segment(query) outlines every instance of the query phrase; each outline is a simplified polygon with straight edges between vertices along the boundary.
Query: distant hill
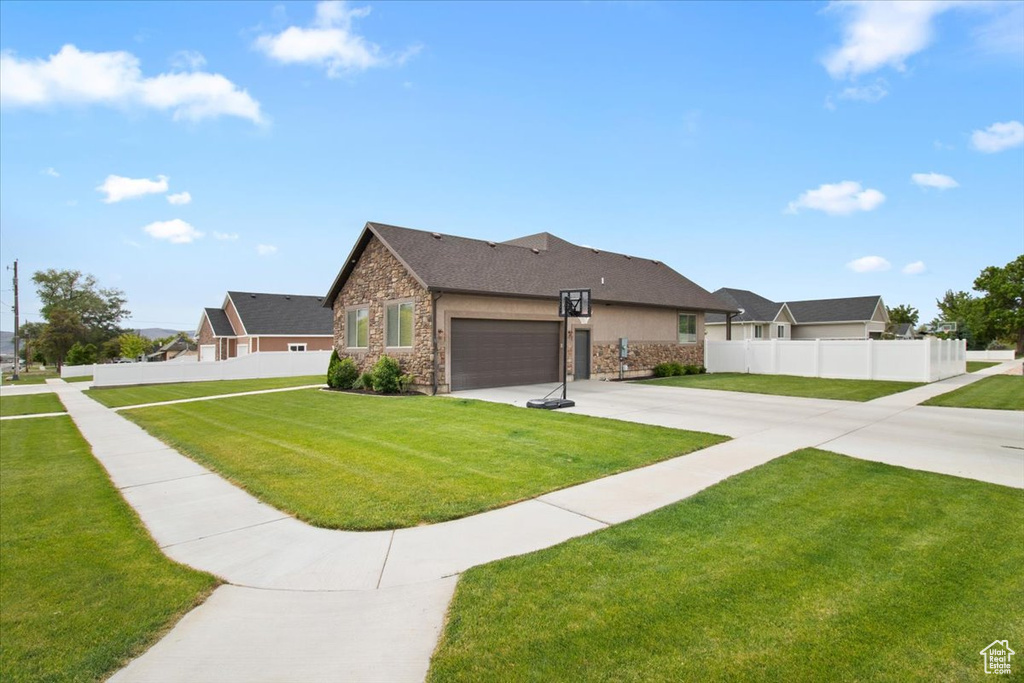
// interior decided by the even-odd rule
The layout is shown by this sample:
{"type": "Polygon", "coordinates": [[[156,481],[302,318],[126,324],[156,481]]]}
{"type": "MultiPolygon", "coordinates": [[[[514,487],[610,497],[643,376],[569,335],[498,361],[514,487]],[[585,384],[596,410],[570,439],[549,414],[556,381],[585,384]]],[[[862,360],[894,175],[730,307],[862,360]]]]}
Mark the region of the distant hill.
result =
{"type": "MultiPolygon", "coordinates": [[[[148,339],[152,340],[179,334],[182,331],[163,328],[145,328],[141,329],[137,329],[136,333],[148,339]]],[[[192,334],[188,332],[184,332],[187,334],[192,334]]]]}

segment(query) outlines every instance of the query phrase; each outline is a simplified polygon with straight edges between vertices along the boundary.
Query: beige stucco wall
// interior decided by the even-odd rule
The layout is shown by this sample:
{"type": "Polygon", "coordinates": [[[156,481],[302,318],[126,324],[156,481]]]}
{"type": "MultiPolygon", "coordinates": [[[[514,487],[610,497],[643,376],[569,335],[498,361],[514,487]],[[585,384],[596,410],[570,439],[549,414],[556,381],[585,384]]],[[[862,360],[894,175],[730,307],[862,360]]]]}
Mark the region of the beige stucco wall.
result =
{"type": "Polygon", "coordinates": [[[865,325],[862,321],[849,323],[813,324],[796,325],[792,329],[793,339],[829,339],[852,338],[866,338],[865,325]]]}

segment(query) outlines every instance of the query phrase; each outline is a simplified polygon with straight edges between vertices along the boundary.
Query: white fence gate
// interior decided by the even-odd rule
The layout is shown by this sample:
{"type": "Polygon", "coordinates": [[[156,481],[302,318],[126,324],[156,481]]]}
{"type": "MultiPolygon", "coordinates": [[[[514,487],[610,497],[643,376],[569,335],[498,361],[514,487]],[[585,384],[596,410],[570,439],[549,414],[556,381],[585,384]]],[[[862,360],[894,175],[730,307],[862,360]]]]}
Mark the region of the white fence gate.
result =
{"type": "Polygon", "coordinates": [[[263,352],[217,362],[198,362],[193,355],[189,362],[157,362],[95,365],[93,373],[93,387],[237,379],[248,379],[313,375],[322,375],[325,381],[331,351],[310,351],[306,352],[263,352]]]}
{"type": "Polygon", "coordinates": [[[705,341],[705,365],[709,372],[730,372],[852,379],[868,379],[930,382],[966,373],[966,342],[962,340],[941,340],[932,338],[923,340],[779,340],[705,341]]]}

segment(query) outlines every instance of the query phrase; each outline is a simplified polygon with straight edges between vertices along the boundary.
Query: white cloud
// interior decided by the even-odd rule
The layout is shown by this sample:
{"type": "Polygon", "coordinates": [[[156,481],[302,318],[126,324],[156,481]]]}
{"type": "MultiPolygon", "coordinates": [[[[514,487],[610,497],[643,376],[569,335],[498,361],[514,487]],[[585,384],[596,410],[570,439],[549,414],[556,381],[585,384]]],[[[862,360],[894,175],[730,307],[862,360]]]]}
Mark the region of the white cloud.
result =
{"type": "Polygon", "coordinates": [[[263,122],[259,103],[246,92],[221,75],[203,72],[161,74],[153,77],[143,77],[137,57],[127,52],[86,52],[69,44],[47,59],[21,59],[8,50],[0,54],[0,104],[13,107],[43,107],[53,105],[84,105],[97,104],[115,107],[143,107],[172,112],[173,119],[195,121],[224,115],[241,117],[257,123],[263,122]]]}
{"type": "Polygon", "coordinates": [[[261,256],[266,256],[271,255],[277,252],[278,248],[274,245],[262,244],[258,244],[256,248],[257,253],[261,256]]]}
{"type": "Polygon", "coordinates": [[[334,78],[348,72],[362,71],[375,67],[401,64],[420,51],[420,46],[413,46],[398,54],[388,55],[382,54],[380,46],[353,32],[352,27],[353,20],[370,15],[371,7],[349,8],[346,3],[336,0],[330,0],[316,4],[316,17],[311,27],[305,28],[291,26],[276,34],[259,35],[253,45],[276,61],[286,64],[308,64],[325,67],[328,77],[334,78]]]}
{"type": "Polygon", "coordinates": [[[169,203],[173,205],[183,205],[191,203],[192,199],[191,194],[187,191],[168,195],[166,198],[169,203]]]}
{"type": "Polygon", "coordinates": [[[833,78],[855,77],[888,66],[904,72],[906,59],[928,47],[933,37],[933,19],[938,15],[957,6],[957,2],[938,2],[930,0],[913,0],[898,2],[832,2],[827,9],[843,12],[845,19],[843,44],[828,54],[822,62],[833,78]]]}
{"type": "Polygon", "coordinates": [[[915,173],[911,175],[912,182],[921,187],[926,188],[934,188],[944,190],[959,187],[957,181],[948,175],[933,173],[915,173]]]}
{"type": "Polygon", "coordinates": [[[180,70],[184,70],[193,71],[201,68],[206,65],[206,60],[204,56],[197,51],[181,50],[172,55],[170,62],[173,67],[180,70]]]}
{"type": "Polygon", "coordinates": [[[114,175],[109,175],[102,185],[98,186],[96,190],[108,195],[102,200],[106,203],[115,203],[127,199],[145,195],[163,193],[168,190],[168,178],[160,174],[155,181],[144,178],[136,179],[114,175]]]}
{"type": "Polygon", "coordinates": [[[910,275],[916,275],[925,272],[926,267],[923,261],[916,261],[905,265],[902,269],[902,273],[910,275]]]}
{"type": "Polygon", "coordinates": [[[1024,144],[1024,126],[1017,120],[1001,123],[995,123],[984,130],[975,130],[971,137],[972,146],[977,150],[986,153],[995,153],[1024,144]]]}
{"type": "Polygon", "coordinates": [[[60,177],[60,173],[52,167],[47,167],[41,171],[41,174],[56,178],[56,177],[60,177]]]}
{"type": "Polygon", "coordinates": [[[840,99],[865,102],[870,103],[876,103],[888,95],[888,83],[883,79],[878,79],[874,84],[863,86],[854,86],[848,87],[841,91],[838,96],[840,99]]]}
{"type": "Polygon", "coordinates": [[[239,235],[236,233],[224,233],[215,231],[211,234],[216,240],[225,241],[233,241],[238,239],[239,235]]]}
{"type": "Polygon", "coordinates": [[[879,256],[865,256],[846,263],[846,267],[858,273],[888,271],[891,267],[891,263],[884,258],[879,256]]]}
{"type": "Polygon", "coordinates": [[[851,181],[844,181],[834,184],[823,184],[819,188],[803,192],[796,200],[789,203],[785,213],[795,214],[801,209],[810,209],[819,210],[832,215],[844,215],[859,211],[870,211],[876,208],[884,202],[886,195],[875,189],[863,189],[859,182],[851,181]]]}
{"type": "Polygon", "coordinates": [[[167,221],[160,221],[144,226],[143,231],[150,235],[153,239],[165,240],[175,244],[187,244],[203,237],[203,233],[197,230],[190,224],[180,219],[174,219],[167,221]]]}
{"type": "Polygon", "coordinates": [[[933,148],[940,151],[946,151],[953,150],[954,146],[950,144],[945,143],[939,140],[933,140],[933,148]]]}

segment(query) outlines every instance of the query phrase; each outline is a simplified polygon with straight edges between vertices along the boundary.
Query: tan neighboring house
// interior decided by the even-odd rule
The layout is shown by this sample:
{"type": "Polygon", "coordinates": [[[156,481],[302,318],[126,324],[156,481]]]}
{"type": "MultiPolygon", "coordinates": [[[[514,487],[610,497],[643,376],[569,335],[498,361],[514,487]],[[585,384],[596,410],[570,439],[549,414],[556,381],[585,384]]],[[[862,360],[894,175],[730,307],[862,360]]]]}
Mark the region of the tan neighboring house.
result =
{"type": "Polygon", "coordinates": [[[197,328],[198,358],[200,362],[220,361],[253,353],[267,352],[331,350],[333,337],[331,312],[323,309],[323,297],[297,295],[228,291],[221,308],[204,308],[197,328]]]}
{"type": "Polygon", "coordinates": [[[172,360],[184,360],[184,359],[198,356],[196,345],[192,343],[184,337],[180,336],[175,339],[163,345],[154,352],[146,356],[146,360],[150,362],[164,362],[172,360]]]}
{"type": "MultiPolygon", "coordinates": [[[[886,331],[890,321],[883,299],[877,295],[869,296],[782,302],[774,302],[748,290],[721,288],[713,294],[738,309],[739,313],[731,316],[731,339],[880,339],[886,331]]],[[[727,327],[726,314],[710,314],[706,323],[706,339],[713,341],[727,340],[727,327]]]]}
{"type": "Polygon", "coordinates": [[[593,309],[590,319],[570,318],[567,371],[572,379],[633,377],[648,375],[656,364],[671,361],[702,366],[705,315],[709,312],[736,312],[729,305],[659,261],[577,246],[546,232],[499,243],[368,222],[322,303],[334,313],[334,345],[340,355],[354,359],[361,371],[368,371],[383,353],[398,359],[403,372],[414,374],[416,386],[434,392],[561,381],[563,321],[558,315],[558,293],[562,289],[591,288],[593,309]]]}

